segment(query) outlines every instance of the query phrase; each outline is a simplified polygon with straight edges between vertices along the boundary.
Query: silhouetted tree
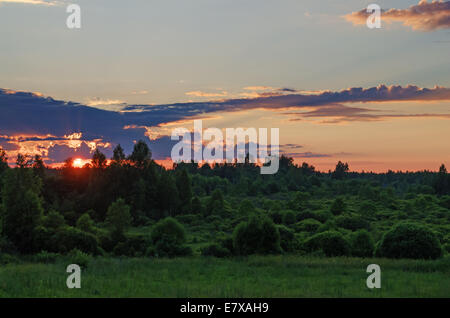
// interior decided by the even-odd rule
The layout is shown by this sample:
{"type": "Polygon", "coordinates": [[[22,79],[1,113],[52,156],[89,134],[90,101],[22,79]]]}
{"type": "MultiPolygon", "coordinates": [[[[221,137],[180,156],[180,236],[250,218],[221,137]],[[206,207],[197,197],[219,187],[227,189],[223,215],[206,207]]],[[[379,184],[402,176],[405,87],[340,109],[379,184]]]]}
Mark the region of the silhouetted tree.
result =
{"type": "Polygon", "coordinates": [[[440,167],[439,171],[434,182],[434,188],[436,193],[441,195],[446,194],[450,194],[450,177],[444,164],[443,163],[440,167]]]}
{"type": "Polygon", "coordinates": [[[144,141],[140,140],[134,145],[134,146],[132,154],[129,156],[129,160],[133,163],[135,167],[139,168],[143,168],[147,166],[150,163],[152,154],[148,146],[144,141]]]}
{"type": "Polygon", "coordinates": [[[332,174],[332,178],[339,180],[340,180],[344,179],[349,170],[349,168],[348,163],[342,163],[340,160],[336,166],[335,170],[332,174]]]}
{"type": "Polygon", "coordinates": [[[2,173],[8,169],[8,161],[7,163],[8,158],[5,149],[4,151],[2,147],[0,147],[0,175],[1,177],[2,173]]]}
{"type": "Polygon", "coordinates": [[[113,152],[112,163],[114,163],[120,165],[125,161],[126,157],[123,149],[119,143],[114,149],[113,152]]]}
{"type": "Polygon", "coordinates": [[[106,168],[107,163],[106,156],[97,148],[94,153],[92,159],[91,163],[93,168],[96,169],[102,169],[106,168]]]}
{"type": "Polygon", "coordinates": [[[177,187],[173,178],[167,171],[163,171],[158,184],[157,191],[158,195],[157,196],[159,203],[159,209],[162,214],[158,217],[167,216],[173,216],[178,214],[177,208],[179,207],[179,200],[177,187]]]}
{"type": "Polygon", "coordinates": [[[39,177],[43,178],[45,174],[45,165],[43,161],[42,156],[38,155],[35,155],[34,158],[32,166],[34,171],[39,177]]]}
{"type": "Polygon", "coordinates": [[[33,246],[33,241],[36,227],[39,225],[43,212],[41,199],[39,196],[41,188],[41,180],[29,169],[20,168],[18,169],[11,169],[6,172],[3,182],[2,193],[2,204],[1,208],[2,222],[2,232],[15,246],[20,252],[27,253],[32,252],[33,246]]]}
{"type": "Polygon", "coordinates": [[[176,178],[176,184],[178,192],[180,204],[180,208],[181,212],[185,213],[189,213],[191,210],[192,191],[190,178],[186,170],[184,169],[183,169],[177,173],[176,178]]]}
{"type": "Polygon", "coordinates": [[[26,168],[32,165],[33,160],[27,157],[29,156],[18,153],[20,154],[17,155],[16,163],[17,167],[22,168],[26,168]]]}

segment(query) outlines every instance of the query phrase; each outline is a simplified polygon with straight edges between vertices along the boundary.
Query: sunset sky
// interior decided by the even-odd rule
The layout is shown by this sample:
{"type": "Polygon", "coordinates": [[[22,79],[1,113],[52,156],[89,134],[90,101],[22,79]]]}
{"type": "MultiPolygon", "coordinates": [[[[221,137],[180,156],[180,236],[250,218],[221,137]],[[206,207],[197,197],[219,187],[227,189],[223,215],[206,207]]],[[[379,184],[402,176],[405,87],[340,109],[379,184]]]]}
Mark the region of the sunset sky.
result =
{"type": "Polygon", "coordinates": [[[170,139],[171,129],[178,127],[193,128],[193,119],[203,119],[203,127],[232,128],[243,127],[280,128],[280,149],[300,163],[306,161],[321,170],[332,169],[338,160],[348,162],[352,171],[369,171],[438,169],[441,163],[450,164],[450,1],[432,2],[413,0],[366,1],[304,0],[159,0],[80,0],[76,1],[0,0],[0,147],[6,150],[12,162],[17,153],[42,154],[48,164],[57,164],[69,157],[88,159],[97,147],[109,156],[119,142],[129,154],[136,139],[146,139],[157,160],[166,160],[174,143],[170,139]],[[365,10],[369,3],[378,3],[383,9],[381,29],[368,29],[365,10]],[[82,29],[66,28],[66,7],[71,2],[81,6],[82,29]]]}

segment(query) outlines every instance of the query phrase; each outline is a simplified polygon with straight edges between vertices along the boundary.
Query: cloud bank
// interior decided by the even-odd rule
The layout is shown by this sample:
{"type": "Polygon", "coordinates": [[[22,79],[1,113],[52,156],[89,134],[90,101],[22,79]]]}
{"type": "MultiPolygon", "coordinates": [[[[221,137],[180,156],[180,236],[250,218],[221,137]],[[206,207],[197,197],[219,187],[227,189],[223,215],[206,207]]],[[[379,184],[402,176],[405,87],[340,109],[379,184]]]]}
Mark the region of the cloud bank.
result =
{"type": "Polygon", "coordinates": [[[58,1],[54,1],[36,0],[0,0],[0,4],[3,3],[12,3],[21,4],[38,5],[42,5],[51,6],[60,4],[60,2],[58,1]]]}
{"type": "MultiPolygon", "coordinates": [[[[406,26],[410,26],[413,30],[426,31],[431,31],[450,28],[450,1],[439,1],[427,2],[427,0],[421,0],[418,4],[412,6],[407,9],[393,9],[385,10],[382,14],[382,21],[391,22],[399,22],[406,26]]],[[[366,9],[346,15],[345,19],[355,25],[365,25],[367,19],[370,14],[368,14],[366,9]]]]}
{"type": "MultiPolygon", "coordinates": [[[[450,89],[445,87],[423,88],[411,85],[405,87],[381,85],[373,88],[351,88],[336,92],[324,91],[313,94],[294,93],[287,95],[204,102],[183,103],[159,105],[127,105],[116,111],[96,108],[73,102],[59,101],[38,93],[22,92],[5,89],[0,89],[0,146],[14,154],[18,152],[43,155],[49,163],[58,163],[71,156],[88,157],[97,147],[110,156],[114,146],[120,143],[128,153],[132,150],[133,142],[145,138],[153,150],[155,159],[166,159],[174,142],[166,135],[158,133],[165,124],[208,117],[208,113],[223,112],[232,112],[255,109],[278,110],[285,110],[284,114],[291,120],[301,120],[316,118],[330,124],[346,121],[370,121],[404,117],[431,117],[450,118],[449,113],[439,114],[426,113],[418,114],[384,114],[372,109],[351,106],[352,103],[367,103],[409,101],[425,102],[436,101],[450,101],[450,89]]],[[[296,155],[303,157],[323,156],[305,151],[296,155]]],[[[292,146],[290,150],[286,149],[286,153],[293,153],[293,149],[302,147],[292,146]]]]}

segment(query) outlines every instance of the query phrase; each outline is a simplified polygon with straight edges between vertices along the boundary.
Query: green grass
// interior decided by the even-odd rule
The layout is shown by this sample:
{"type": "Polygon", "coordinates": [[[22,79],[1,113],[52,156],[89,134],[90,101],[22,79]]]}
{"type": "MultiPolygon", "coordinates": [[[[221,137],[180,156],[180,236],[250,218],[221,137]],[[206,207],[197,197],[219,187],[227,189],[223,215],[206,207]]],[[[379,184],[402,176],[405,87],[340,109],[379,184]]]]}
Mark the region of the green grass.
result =
{"type": "Polygon", "coordinates": [[[253,256],[241,259],[220,259],[200,257],[171,259],[126,258],[122,259],[102,258],[92,259],[87,269],[82,271],[81,280],[81,289],[68,289],[65,283],[68,275],[65,270],[67,265],[62,259],[53,264],[27,263],[4,265],[0,267],[0,297],[450,297],[450,258],[432,261],[341,258],[316,258],[300,256],[253,256]],[[378,290],[369,290],[366,286],[366,266],[373,263],[381,265],[382,288],[378,290]]]}

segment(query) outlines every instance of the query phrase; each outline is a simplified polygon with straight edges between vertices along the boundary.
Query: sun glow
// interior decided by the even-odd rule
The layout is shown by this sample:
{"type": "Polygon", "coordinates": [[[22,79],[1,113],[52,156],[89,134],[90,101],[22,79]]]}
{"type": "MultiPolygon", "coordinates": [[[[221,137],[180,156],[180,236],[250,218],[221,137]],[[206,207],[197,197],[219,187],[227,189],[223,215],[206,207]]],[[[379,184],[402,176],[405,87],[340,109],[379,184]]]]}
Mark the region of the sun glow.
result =
{"type": "Polygon", "coordinates": [[[73,162],[73,167],[78,168],[82,168],[83,166],[83,160],[79,158],[76,158],[73,162]]]}

